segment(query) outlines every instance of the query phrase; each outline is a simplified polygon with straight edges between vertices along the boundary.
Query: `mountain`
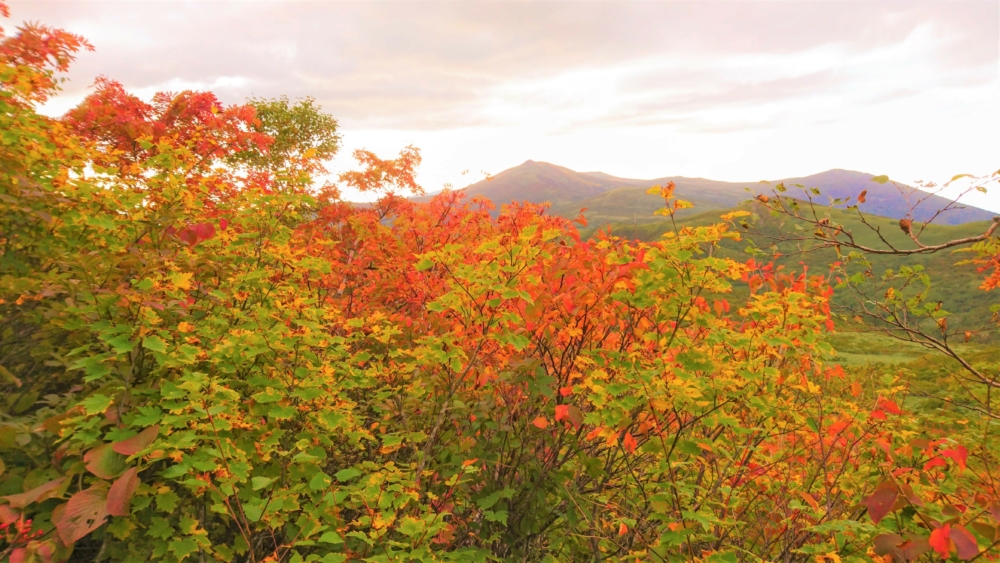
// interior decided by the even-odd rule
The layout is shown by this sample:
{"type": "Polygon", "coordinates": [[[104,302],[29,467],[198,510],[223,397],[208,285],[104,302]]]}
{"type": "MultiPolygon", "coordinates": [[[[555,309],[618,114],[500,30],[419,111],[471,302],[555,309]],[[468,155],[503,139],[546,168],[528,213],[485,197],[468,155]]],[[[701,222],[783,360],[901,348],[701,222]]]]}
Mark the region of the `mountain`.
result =
{"type": "MultiPolygon", "coordinates": [[[[701,212],[731,208],[759,193],[768,193],[781,182],[788,190],[783,195],[807,200],[808,188],[817,188],[822,195],[812,197],[821,205],[829,205],[832,199],[852,198],[849,203],[854,204],[859,193],[867,189],[867,198],[861,209],[867,213],[897,219],[905,217],[911,205],[924,198],[914,211],[916,221],[925,221],[950,201],[943,198],[927,194],[908,186],[875,183],[869,173],[836,169],[809,176],[764,182],[724,182],[707,179],[672,176],[647,180],[620,178],[601,172],[580,172],[548,163],[529,160],[522,164],[506,170],[490,178],[462,188],[468,196],[484,196],[499,205],[514,201],[551,202],[553,214],[574,218],[582,208],[587,208],[586,215],[591,222],[656,222],[664,219],[652,213],[663,204],[661,197],[644,193],[648,187],[674,181],[677,197],[694,203],[694,208],[679,212],[678,217],[690,216],[701,212]]],[[[952,225],[992,219],[992,212],[968,206],[950,210],[936,219],[935,223],[952,225]]]]}
{"type": "MultiPolygon", "coordinates": [[[[926,221],[933,217],[935,213],[949,203],[948,199],[930,194],[906,185],[881,184],[871,181],[872,175],[848,170],[836,169],[805,177],[781,180],[789,191],[784,194],[803,199],[801,190],[792,187],[797,183],[807,188],[818,188],[822,195],[815,200],[825,205],[829,205],[831,199],[844,199],[851,196],[850,205],[855,204],[857,196],[863,190],[867,190],[866,202],[859,207],[867,213],[897,219],[903,218],[912,205],[916,206],[913,211],[913,218],[917,221],[926,221]]],[[[938,224],[955,225],[972,222],[991,220],[995,213],[967,205],[961,205],[947,211],[934,221],[938,224]]],[[[838,207],[846,207],[846,203],[838,207]]]]}
{"type": "Polygon", "coordinates": [[[528,201],[538,203],[546,201],[556,204],[582,201],[626,184],[636,188],[642,181],[626,180],[602,174],[580,173],[567,168],[543,162],[529,160],[520,165],[503,171],[488,179],[470,185],[462,189],[469,197],[480,196],[486,197],[498,205],[509,203],[513,201],[528,201]]]}

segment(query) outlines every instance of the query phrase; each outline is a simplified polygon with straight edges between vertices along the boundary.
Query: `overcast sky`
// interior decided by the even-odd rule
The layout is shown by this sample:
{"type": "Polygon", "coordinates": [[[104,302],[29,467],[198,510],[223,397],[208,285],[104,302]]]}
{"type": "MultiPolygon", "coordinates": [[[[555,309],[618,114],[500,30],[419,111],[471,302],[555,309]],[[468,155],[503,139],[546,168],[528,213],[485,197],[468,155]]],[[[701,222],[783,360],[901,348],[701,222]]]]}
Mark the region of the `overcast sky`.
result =
{"type": "MultiPolygon", "coordinates": [[[[97,75],[107,75],[144,97],[160,90],[210,89],[226,102],[239,102],[250,96],[312,96],[341,123],[346,148],[333,164],[335,170],[351,168],[350,151],[363,146],[387,158],[409,143],[422,148],[424,160],[419,179],[429,192],[451,183],[457,188],[530,159],[633,178],[685,175],[736,181],[775,179],[846,167],[905,181],[946,179],[958,173],[986,174],[1000,168],[1000,18],[997,0],[917,2],[900,1],[480,2],[385,2],[12,0],[12,19],[40,21],[83,34],[97,49],[78,58],[62,95],[44,109],[58,115],[81,100],[97,75]]],[[[978,204],[1000,211],[999,188],[978,204]]]]}

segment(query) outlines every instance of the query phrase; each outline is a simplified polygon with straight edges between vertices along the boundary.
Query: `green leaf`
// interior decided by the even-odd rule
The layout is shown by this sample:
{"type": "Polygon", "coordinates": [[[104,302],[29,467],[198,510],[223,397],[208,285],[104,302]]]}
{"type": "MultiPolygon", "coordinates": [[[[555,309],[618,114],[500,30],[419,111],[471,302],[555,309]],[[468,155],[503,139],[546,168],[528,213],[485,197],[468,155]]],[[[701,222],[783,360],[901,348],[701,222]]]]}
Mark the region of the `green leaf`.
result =
{"type": "Polygon", "coordinates": [[[154,352],[162,353],[166,353],[166,342],[156,335],[147,337],[143,341],[143,347],[150,350],[154,352]]]}
{"type": "Polygon", "coordinates": [[[112,402],[111,398],[100,394],[96,394],[85,399],[80,403],[83,407],[86,414],[91,415],[97,414],[105,412],[112,402]]]}
{"type": "Polygon", "coordinates": [[[279,392],[268,387],[266,390],[253,395],[254,400],[259,403],[271,403],[276,402],[282,399],[283,395],[279,392]]]}
{"type": "Polygon", "coordinates": [[[135,345],[130,336],[125,334],[123,334],[107,340],[106,341],[117,354],[123,354],[131,352],[135,345]]]}
{"type": "Polygon", "coordinates": [[[508,516],[508,511],[504,510],[492,511],[489,510],[484,512],[484,517],[487,521],[494,522],[499,522],[506,525],[508,516]]]}
{"type": "Polygon", "coordinates": [[[407,536],[414,536],[423,532],[426,526],[424,521],[411,517],[404,517],[397,529],[399,532],[407,536]]]}
{"type": "Polygon", "coordinates": [[[177,557],[179,561],[185,558],[199,549],[194,537],[186,537],[184,538],[175,540],[170,542],[169,548],[177,557]]]}
{"type": "Polygon", "coordinates": [[[341,482],[345,482],[350,480],[363,474],[362,471],[355,468],[346,468],[336,473],[335,476],[336,479],[341,482]]]}
{"type": "Polygon", "coordinates": [[[252,481],[252,488],[256,491],[264,488],[271,484],[274,480],[273,478],[261,477],[253,477],[251,481],[252,481]]]}
{"type": "Polygon", "coordinates": [[[327,488],[332,483],[332,479],[329,476],[322,472],[319,472],[310,479],[309,485],[311,490],[316,491],[322,490],[327,488]]]}
{"type": "Polygon", "coordinates": [[[889,180],[888,176],[884,175],[880,175],[871,178],[871,181],[881,184],[886,184],[889,180]]]}
{"type": "Polygon", "coordinates": [[[331,544],[343,544],[343,539],[338,533],[330,531],[332,532],[326,532],[321,535],[318,541],[331,544]]]}
{"type": "Polygon", "coordinates": [[[156,496],[156,506],[159,511],[171,514],[175,511],[180,499],[177,494],[170,490],[158,492],[156,496]]]}
{"type": "Polygon", "coordinates": [[[244,513],[248,519],[252,522],[256,522],[260,520],[263,514],[263,509],[259,506],[248,504],[244,504],[243,509],[244,513]]]}
{"type": "Polygon", "coordinates": [[[114,451],[111,444],[104,444],[88,451],[84,456],[87,470],[99,477],[103,479],[112,479],[124,471],[126,456],[114,451]]]}

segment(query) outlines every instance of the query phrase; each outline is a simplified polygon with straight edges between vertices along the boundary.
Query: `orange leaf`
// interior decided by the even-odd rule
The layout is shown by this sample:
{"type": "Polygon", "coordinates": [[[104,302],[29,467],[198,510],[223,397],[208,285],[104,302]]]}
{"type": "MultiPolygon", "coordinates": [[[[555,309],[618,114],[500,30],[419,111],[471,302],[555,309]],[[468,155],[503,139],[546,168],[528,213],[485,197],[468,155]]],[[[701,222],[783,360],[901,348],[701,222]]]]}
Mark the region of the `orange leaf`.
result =
{"type": "Polygon", "coordinates": [[[941,456],[950,458],[959,466],[960,470],[964,470],[966,467],[966,463],[968,455],[967,449],[963,446],[960,445],[955,447],[957,448],[946,450],[941,452],[941,456]]]}
{"type": "Polygon", "coordinates": [[[851,393],[853,397],[857,397],[861,394],[862,390],[862,388],[860,384],[856,382],[855,382],[851,384],[851,393]]]}
{"type": "Polygon", "coordinates": [[[635,439],[630,432],[626,432],[624,437],[622,441],[622,445],[625,450],[629,453],[634,453],[638,445],[635,439]]]}
{"type": "Polygon", "coordinates": [[[902,411],[895,402],[889,399],[879,398],[877,404],[883,410],[896,415],[902,414],[902,411]]]}
{"type": "Polygon", "coordinates": [[[928,541],[932,548],[943,558],[948,558],[952,548],[952,542],[949,537],[950,531],[950,526],[946,524],[940,528],[935,529],[931,533],[928,541]]]}
{"type": "Polygon", "coordinates": [[[569,418],[569,405],[557,405],[555,408],[555,420],[560,421],[569,418]]]}
{"type": "Polygon", "coordinates": [[[932,468],[937,467],[943,467],[947,465],[943,458],[939,457],[935,457],[924,464],[923,469],[925,472],[932,468]]]}
{"type": "Polygon", "coordinates": [[[798,494],[814,509],[819,509],[819,504],[814,498],[812,494],[802,491],[798,491],[798,494]]]}
{"type": "Polygon", "coordinates": [[[628,527],[623,523],[621,523],[618,530],[618,535],[621,536],[625,535],[628,531],[628,527]]]}
{"type": "Polygon", "coordinates": [[[533,420],[532,424],[536,427],[540,429],[544,429],[548,426],[548,422],[546,418],[541,415],[533,420]]]}

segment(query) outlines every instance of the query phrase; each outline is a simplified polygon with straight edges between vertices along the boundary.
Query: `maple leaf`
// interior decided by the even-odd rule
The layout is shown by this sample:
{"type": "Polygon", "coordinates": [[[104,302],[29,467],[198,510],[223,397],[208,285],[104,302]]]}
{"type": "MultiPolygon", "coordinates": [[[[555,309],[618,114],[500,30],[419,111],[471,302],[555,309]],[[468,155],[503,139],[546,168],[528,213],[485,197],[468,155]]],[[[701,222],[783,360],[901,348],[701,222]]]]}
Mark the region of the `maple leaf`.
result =
{"type": "Polygon", "coordinates": [[[968,454],[967,450],[963,445],[959,445],[954,448],[940,452],[941,456],[950,458],[959,466],[960,470],[965,470],[968,454]]]}
{"type": "Polygon", "coordinates": [[[630,432],[626,431],[626,432],[622,440],[622,445],[626,452],[630,453],[634,453],[637,447],[637,442],[630,432]]]}
{"type": "Polygon", "coordinates": [[[889,399],[883,398],[879,398],[877,402],[877,406],[881,409],[888,412],[892,414],[898,415],[902,414],[902,411],[895,402],[889,399]]]}

